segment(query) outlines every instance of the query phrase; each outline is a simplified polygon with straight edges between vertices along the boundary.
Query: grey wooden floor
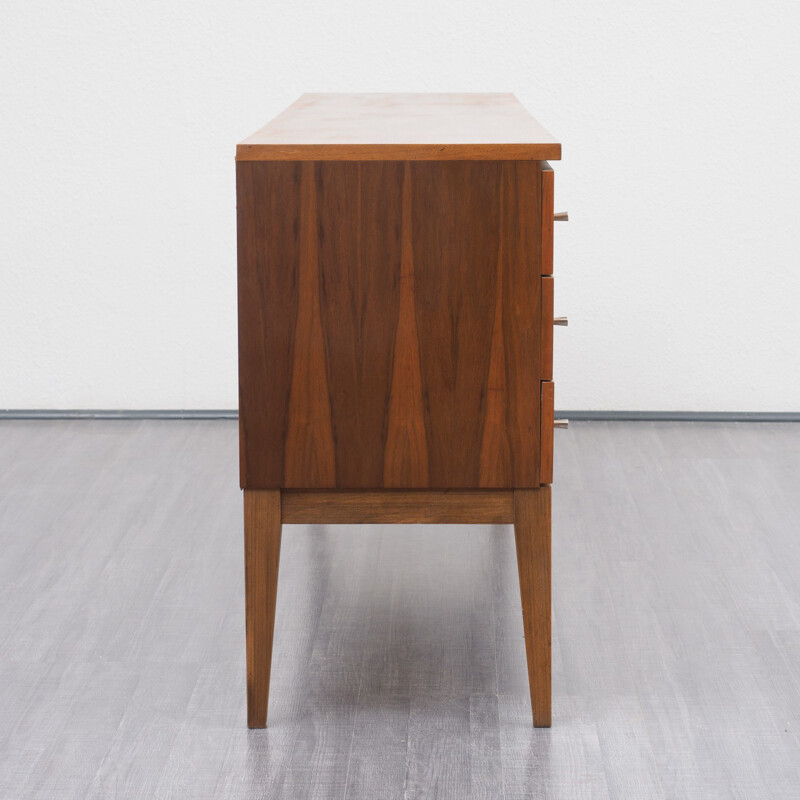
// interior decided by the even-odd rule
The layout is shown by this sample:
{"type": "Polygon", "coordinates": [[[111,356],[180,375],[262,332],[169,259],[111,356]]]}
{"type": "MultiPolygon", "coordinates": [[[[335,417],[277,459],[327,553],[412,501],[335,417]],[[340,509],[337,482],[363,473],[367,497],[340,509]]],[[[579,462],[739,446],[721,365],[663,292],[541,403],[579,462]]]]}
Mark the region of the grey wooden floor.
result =
{"type": "Polygon", "coordinates": [[[791,798],[800,796],[800,424],[583,423],[558,436],[554,496],[554,727],[535,731],[530,722],[513,532],[506,526],[288,526],[284,529],[269,730],[248,732],[245,725],[242,533],[235,422],[18,421],[0,423],[0,798],[535,798],[791,798]]]}

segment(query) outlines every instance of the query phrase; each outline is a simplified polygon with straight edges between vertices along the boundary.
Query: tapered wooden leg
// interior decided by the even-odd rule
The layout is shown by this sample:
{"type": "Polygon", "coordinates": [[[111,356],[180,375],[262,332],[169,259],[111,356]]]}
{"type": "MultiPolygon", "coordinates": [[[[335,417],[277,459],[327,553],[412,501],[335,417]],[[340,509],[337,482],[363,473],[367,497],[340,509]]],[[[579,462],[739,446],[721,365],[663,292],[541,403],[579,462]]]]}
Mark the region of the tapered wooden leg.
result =
{"type": "Polygon", "coordinates": [[[550,486],[543,486],[538,489],[514,491],[514,525],[522,604],[524,631],[528,668],[533,722],[535,727],[550,727],[551,723],[551,499],[550,486]]]}
{"type": "Polygon", "coordinates": [[[280,490],[244,490],[245,582],[248,728],[266,728],[278,574],[281,533],[281,509],[280,490]]]}

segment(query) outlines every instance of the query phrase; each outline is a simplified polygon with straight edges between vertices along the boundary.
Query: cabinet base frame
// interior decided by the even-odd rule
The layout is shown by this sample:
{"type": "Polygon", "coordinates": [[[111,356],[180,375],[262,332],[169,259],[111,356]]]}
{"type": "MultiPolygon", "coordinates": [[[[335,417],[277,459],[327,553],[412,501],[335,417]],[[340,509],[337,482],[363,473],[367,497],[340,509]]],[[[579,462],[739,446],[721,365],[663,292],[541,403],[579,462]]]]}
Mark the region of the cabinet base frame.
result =
{"type": "Polygon", "coordinates": [[[282,524],[334,524],[447,523],[514,524],[533,721],[535,727],[549,727],[551,723],[551,493],[549,484],[535,489],[505,490],[272,490],[244,489],[245,572],[248,728],[266,728],[282,524]]]}

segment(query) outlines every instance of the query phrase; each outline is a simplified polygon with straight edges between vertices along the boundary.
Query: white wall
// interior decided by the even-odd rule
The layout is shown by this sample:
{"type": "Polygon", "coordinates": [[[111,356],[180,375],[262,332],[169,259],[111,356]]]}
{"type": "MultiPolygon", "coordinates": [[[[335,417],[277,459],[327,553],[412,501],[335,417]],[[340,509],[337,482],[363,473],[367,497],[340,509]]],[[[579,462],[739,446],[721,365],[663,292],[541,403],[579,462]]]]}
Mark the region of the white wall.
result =
{"type": "Polygon", "coordinates": [[[468,0],[234,2],[4,0],[0,8],[0,408],[233,408],[237,405],[236,354],[234,145],[305,91],[514,91],[537,118],[563,141],[564,160],[556,166],[556,205],[572,215],[556,232],[556,313],[570,315],[570,328],[556,330],[557,404],[560,408],[800,411],[800,54],[800,3],[736,0],[725,2],[495,2],[468,0]]]}

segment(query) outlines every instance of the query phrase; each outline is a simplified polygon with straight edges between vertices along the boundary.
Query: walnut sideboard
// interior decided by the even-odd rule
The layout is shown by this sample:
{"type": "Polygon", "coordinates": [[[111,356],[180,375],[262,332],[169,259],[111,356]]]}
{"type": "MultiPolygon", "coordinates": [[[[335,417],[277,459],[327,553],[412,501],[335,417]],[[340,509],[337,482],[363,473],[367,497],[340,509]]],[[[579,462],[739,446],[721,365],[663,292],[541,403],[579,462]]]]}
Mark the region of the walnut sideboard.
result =
{"type": "Polygon", "coordinates": [[[550,726],[551,496],[553,445],[553,172],[546,159],[560,159],[561,147],[510,94],[307,94],[237,147],[240,480],[244,498],[248,726],[266,726],[282,523],[514,523],[534,725],[550,726]]]}

